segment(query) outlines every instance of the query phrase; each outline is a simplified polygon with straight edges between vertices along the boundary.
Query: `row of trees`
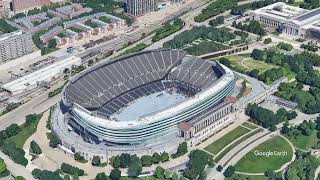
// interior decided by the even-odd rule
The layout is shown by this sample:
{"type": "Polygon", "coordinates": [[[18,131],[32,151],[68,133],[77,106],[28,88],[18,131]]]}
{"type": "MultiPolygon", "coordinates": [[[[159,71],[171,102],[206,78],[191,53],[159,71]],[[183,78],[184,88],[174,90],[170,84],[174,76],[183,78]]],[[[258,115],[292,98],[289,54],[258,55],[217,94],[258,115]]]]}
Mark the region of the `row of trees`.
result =
{"type": "Polygon", "coordinates": [[[256,69],[249,72],[249,75],[252,75],[250,76],[255,77],[264,82],[268,84],[270,84],[276,80],[277,80],[285,75],[284,69],[280,67],[278,68],[273,68],[265,71],[261,74],[256,76],[255,73],[259,74],[259,71],[256,69]]]}
{"type": "MultiPolygon", "coordinates": [[[[310,136],[314,131],[318,131],[317,133],[317,137],[319,140],[320,136],[320,121],[318,117],[318,120],[314,122],[314,121],[311,120],[307,121],[306,120],[298,126],[293,126],[289,127],[289,123],[287,122],[284,123],[284,125],[281,130],[281,133],[288,136],[289,137],[295,139],[301,138],[301,135],[306,136],[310,136]]],[[[320,143],[316,145],[315,144],[313,148],[319,148],[320,143]]]]}
{"type": "Polygon", "coordinates": [[[209,21],[209,25],[213,26],[214,27],[220,25],[224,23],[224,16],[218,16],[218,17],[209,21]]]}
{"type": "MultiPolygon", "coordinates": [[[[157,166],[154,172],[153,177],[156,179],[163,180],[167,179],[174,180],[179,180],[179,176],[177,173],[173,173],[167,170],[166,170],[160,166],[157,166]]],[[[114,168],[110,173],[108,177],[104,172],[96,174],[95,180],[113,180],[128,179],[121,176],[121,172],[118,168],[114,168]]],[[[154,178],[148,177],[145,179],[152,179],[154,178]]]]}
{"type": "MultiPolygon", "coordinates": [[[[32,174],[35,179],[42,180],[62,180],[64,179],[60,176],[59,171],[52,172],[52,171],[36,169],[35,168],[32,172],[32,174]]],[[[64,176],[67,177],[69,177],[69,175],[64,176]]]]}
{"type": "Polygon", "coordinates": [[[232,8],[231,10],[231,14],[234,15],[243,15],[243,13],[247,10],[252,10],[261,8],[272,4],[276,2],[283,1],[281,0],[264,0],[260,1],[255,1],[251,3],[248,3],[237,6],[232,8]]]}
{"type": "Polygon", "coordinates": [[[171,40],[164,43],[163,47],[166,48],[182,48],[188,44],[189,44],[199,39],[204,39],[204,40],[208,39],[212,41],[223,43],[224,43],[236,38],[236,35],[223,29],[217,29],[213,27],[208,27],[202,26],[200,27],[195,27],[190,30],[185,31],[176,36],[171,40]]]}
{"type": "Polygon", "coordinates": [[[77,167],[64,163],[62,163],[61,168],[60,168],[62,172],[72,175],[81,176],[85,175],[84,174],[84,170],[81,169],[77,167]]]}
{"type": "Polygon", "coordinates": [[[298,114],[294,111],[289,112],[287,111],[283,108],[281,108],[275,113],[272,111],[268,109],[261,107],[256,104],[249,104],[246,109],[245,113],[253,119],[253,121],[259,125],[263,126],[264,128],[268,128],[273,131],[276,130],[276,126],[278,123],[290,120],[296,117],[297,115],[298,114]]]}
{"type": "Polygon", "coordinates": [[[164,162],[169,160],[169,154],[165,152],[164,152],[160,154],[156,152],[151,156],[147,155],[145,155],[141,156],[141,159],[137,157],[136,155],[131,155],[123,153],[123,154],[111,157],[110,164],[115,168],[126,168],[134,161],[140,162],[140,159],[142,166],[147,167],[151,166],[153,164],[157,164],[161,162],[164,162]]]}
{"type": "Polygon", "coordinates": [[[124,55],[137,52],[141,51],[147,47],[148,45],[144,43],[140,43],[135,46],[129,49],[128,49],[122,53],[120,54],[123,55],[124,55]]]}
{"type": "Polygon", "coordinates": [[[277,47],[283,50],[290,51],[294,48],[293,47],[291,44],[283,42],[281,42],[277,44],[277,47]]]}
{"type": "Polygon", "coordinates": [[[319,49],[317,45],[317,42],[310,41],[312,42],[308,42],[307,44],[301,44],[301,46],[300,47],[308,51],[315,52],[317,52],[319,49]]]}
{"type": "Polygon", "coordinates": [[[237,0],[218,0],[210,3],[206,8],[202,10],[200,14],[195,17],[194,20],[197,22],[202,22],[210,18],[226,11],[232,8],[237,6],[237,0]]]}
{"type": "Polygon", "coordinates": [[[164,26],[158,29],[155,34],[152,38],[152,42],[154,42],[159,41],[159,40],[164,38],[180,30],[184,27],[184,23],[181,19],[177,18],[171,22],[164,24],[164,26]]]}
{"type": "Polygon", "coordinates": [[[249,32],[262,36],[266,34],[265,30],[263,28],[259,22],[255,20],[252,20],[248,23],[250,24],[242,24],[242,22],[236,23],[238,22],[234,21],[233,20],[232,27],[238,28],[236,29],[241,29],[241,30],[249,32]]]}
{"type": "MultiPolygon", "coordinates": [[[[132,155],[124,153],[123,154],[111,157],[110,161],[110,165],[115,169],[122,168],[128,168],[128,174],[131,176],[135,177],[139,176],[142,170],[142,167],[149,167],[154,164],[159,164],[160,162],[164,162],[169,160],[170,158],[168,153],[164,152],[160,154],[156,152],[151,156],[149,155],[144,155],[140,158],[136,155],[132,155]]],[[[187,144],[188,143],[184,142],[180,144],[179,145],[176,153],[172,155],[172,158],[176,158],[183,155],[187,153],[188,149],[187,148],[187,144]]]]}

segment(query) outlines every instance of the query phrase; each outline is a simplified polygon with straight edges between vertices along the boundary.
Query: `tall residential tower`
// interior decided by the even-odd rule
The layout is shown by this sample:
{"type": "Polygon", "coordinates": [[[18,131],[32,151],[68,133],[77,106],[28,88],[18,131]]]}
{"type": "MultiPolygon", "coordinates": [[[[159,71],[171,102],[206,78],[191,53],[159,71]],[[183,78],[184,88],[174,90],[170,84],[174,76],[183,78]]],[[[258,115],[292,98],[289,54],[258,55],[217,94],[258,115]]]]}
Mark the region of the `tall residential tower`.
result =
{"type": "Polygon", "coordinates": [[[149,12],[153,12],[153,11],[157,10],[157,0],[126,0],[126,4],[127,10],[128,13],[134,16],[138,16],[143,15],[149,12]]]}

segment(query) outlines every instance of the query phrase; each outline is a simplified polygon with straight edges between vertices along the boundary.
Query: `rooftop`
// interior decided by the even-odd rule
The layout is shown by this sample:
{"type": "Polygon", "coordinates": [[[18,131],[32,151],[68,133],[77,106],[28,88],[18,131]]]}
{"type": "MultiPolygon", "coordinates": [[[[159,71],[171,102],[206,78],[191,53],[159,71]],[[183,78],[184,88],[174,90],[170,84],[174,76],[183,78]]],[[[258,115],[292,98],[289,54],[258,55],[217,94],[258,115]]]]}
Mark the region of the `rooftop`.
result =
{"type": "Polygon", "coordinates": [[[178,124],[177,127],[182,130],[187,131],[189,131],[192,127],[192,125],[190,123],[186,122],[182,122],[178,124]]]}

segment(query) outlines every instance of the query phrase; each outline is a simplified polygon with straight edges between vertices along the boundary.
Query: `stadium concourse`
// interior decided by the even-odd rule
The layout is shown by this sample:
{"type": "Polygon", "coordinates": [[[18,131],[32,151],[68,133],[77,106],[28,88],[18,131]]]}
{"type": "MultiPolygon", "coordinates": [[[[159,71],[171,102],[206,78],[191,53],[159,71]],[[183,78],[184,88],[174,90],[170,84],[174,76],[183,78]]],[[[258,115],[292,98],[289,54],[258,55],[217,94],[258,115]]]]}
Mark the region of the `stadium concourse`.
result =
{"type": "Polygon", "coordinates": [[[94,67],[82,73],[67,84],[63,90],[62,99],[55,107],[52,113],[53,129],[61,141],[61,148],[70,153],[79,152],[87,159],[91,159],[94,155],[98,155],[103,159],[111,155],[123,153],[150,154],[157,152],[174,152],[180,142],[186,141],[190,146],[199,142],[231,123],[235,119],[237,107],[235,98],[230,95],[234,95],[235,79],[233,72],[226,67],[216,62],[211,62],[189,55],[184,50],[170,49],[158,49],[160,50],[145,51],[120,57],[112,61],[94,67]]]}

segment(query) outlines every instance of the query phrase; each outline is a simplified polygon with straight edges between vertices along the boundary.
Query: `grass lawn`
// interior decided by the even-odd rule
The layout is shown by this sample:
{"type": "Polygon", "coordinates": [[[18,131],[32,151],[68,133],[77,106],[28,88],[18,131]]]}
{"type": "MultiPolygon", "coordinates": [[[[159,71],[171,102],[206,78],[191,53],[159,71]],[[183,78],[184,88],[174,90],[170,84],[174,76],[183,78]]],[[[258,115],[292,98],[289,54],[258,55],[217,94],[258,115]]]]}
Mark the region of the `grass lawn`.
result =
{"type": "Polygon", "coordinates": [[[216,163],[220,161],[227,153],[238,145],[242,142],[249,138],[250,137],[262,131],[262,129],[258,129],[256,130],[255,130],[244,136],[233,143],[224,150],[217,156],[215,156],[214,161],[216,163]]]}
{"type": "Polygon", "coordinates": [[[272,138],[261,144],[252,150],[243,157],[242,157],[240,161],[235,165],[236,171],[242,172],[253,173],[263,173],[268,170],[273,170],[273,171],[278,169],[284,164],[290,161],[293,155],[293,152],[288,142],[284,139],[279,136],[276,136],[272,138]],[[254,152],[269,152],[269,151],[273,153],[278,153],[278,155],[267,156],[257,155],[256,156],[254,152]],[[280,152],[284,152],[287,154],[283,154],[279,155],[280,152]]]}
{"type": "Polygon", "coordinates": [[[272,64],[266,63],[262,61],[254,60],[251,58],[249,54],[242,54],[240,55],[235,55],[225,57],[228,58],[230,60],[232,69],[236,71],[244,73],[245,72],[250,71],[254,69],[257,69],[262,73],[267,70],[271,69],[278,66],[272,64]]]}
{"type": "Polygon", "coordinates": [[[253,124],[248,122],[244,122],[242,125],[250,129],[254,129],[259,128],[257,126],[253,124]]]}
{"type": "Polygon", "coordinates": [[[296,138],[291,136],[286,136],[294,145],[294,146],[298,148],[307,150],[316,145],[317,145],[317,133],[314,129],[310,136],[306,136],[302,134],[298,135],[296,138]]]}
{"type": "Polygon", "coordinates": [[[217,140],[211,144],[204,148],[207,151],[211,152],[212,154],[216,154],[220,151],[226,146],[236,139],[245,134],[251,131],[246,128],[239,126],[221,138],[217,140]]]}
{"type": "Polygon", "coordinates": [[[16,147],[21,148],[22,148],[24,144],[29,137],[36,132],[37,128],[37,126],[41,118],[40,116],[35,122],[35,123],[30,126],[24,127],[22,127],[22,131],[18,133],[18,134],[7,139],[5,141],[9,142],[10,141],[16,144],[16,147]]]}

